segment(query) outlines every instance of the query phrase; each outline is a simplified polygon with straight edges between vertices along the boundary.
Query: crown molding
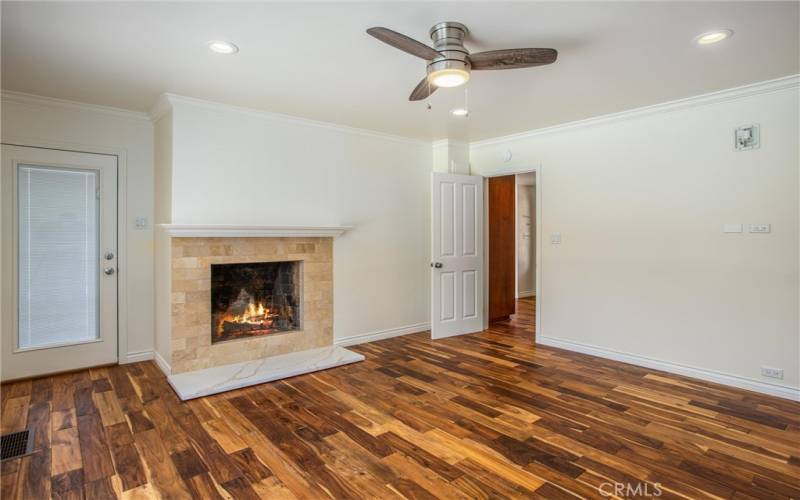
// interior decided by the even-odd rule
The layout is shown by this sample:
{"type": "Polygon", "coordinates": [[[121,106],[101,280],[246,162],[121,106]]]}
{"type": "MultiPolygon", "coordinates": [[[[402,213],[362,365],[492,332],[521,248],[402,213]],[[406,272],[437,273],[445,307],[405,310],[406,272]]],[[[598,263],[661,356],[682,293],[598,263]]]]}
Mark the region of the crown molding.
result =
{"type": "Polygon", "coordinates": [[[527,131],[469,143],[471,149],[478,149],[560,132],[601,125],[664,113],[736,100],[764,94],[767,94],[800,88],[800,75],[792,75],[775,79],[671,101],[624,111],[527,131]]]}
{"type": "Polygon", "coordinates": [[[125,118],[150,122],[150,117],[148,113],[141,112],[118,108],[62,99],[6,90],[2,90],[0,97],[4,103],[9,102],[42,106],[57,107],[68,109],[97,112],[120,117],[125,118]]]}
{"type": "Polygon", "coordinates": [[[320,121],[284,114],[210,101],[168,93],[163,93],[154,107],[150,117],[154,121],[161,116],[168,110],[165,106],[173,107],[177,104],[184,104],[220,112],[236,113],[250,116],[326,129],[344,133],[388,140],[410,144],[428,146],[432,143],[429,141],[353,127],[327,122],[320,121]]]}

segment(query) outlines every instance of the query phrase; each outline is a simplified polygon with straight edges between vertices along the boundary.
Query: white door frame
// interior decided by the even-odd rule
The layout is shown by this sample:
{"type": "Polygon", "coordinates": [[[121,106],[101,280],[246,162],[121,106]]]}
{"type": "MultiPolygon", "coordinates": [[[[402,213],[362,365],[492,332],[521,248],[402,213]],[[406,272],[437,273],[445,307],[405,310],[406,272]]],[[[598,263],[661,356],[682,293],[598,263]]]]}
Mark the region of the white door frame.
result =
{"type": "Polygon", "coordinates": [[[118,351],[117,355],[118,363],[121,364],[152,359],[152,351],[144,353],[131,353],[128,347],[127,306],[127,247],[126,242],[127,220],[127,150],[119,148],[68,142],[50,141],[29,137],[11,136],[3,135],[0,145],[17,146],[59,150],[71,152],[101,154],[116,157],[117,161],[117,316],[118,351]]]}
{"type": "Polygon", "coordinates": [[[495,171],[480,175],[484,177],[484,309],[484,330],[489,327],[489,280],[488,276],[489,270],[489,221],[488,182],[489,178],[528,173],[535,173],[536,177],[535,189],[536,193],[535,205],[536,209],[535,217],[536,221],[535,235],[536,239],[535,246],[536,251],[535,278],[536,284],[535,297],[535,338],[542,336],[541,324],[543,295],[542,284],[542,249],[543,245],[542,236],[542,167],[541,163],[534,167],[527,167],[523,166],[495,171]]]}

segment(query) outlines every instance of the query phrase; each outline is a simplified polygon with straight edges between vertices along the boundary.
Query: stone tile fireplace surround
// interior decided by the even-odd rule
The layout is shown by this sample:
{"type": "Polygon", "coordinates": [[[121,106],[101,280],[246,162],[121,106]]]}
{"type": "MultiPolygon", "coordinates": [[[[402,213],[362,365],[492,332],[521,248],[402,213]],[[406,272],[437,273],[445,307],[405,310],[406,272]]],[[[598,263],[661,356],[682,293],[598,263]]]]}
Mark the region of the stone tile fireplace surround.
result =
{"type": "Polygon", "coordinates": [[[198,238],[172,238],[172,290],[171,299],[172,347],[171,366],[174,374],[325,346],[332,344],[332,307],[333,293],[332,270],[332,238],[213,238],[198,238]],[[303,327],[299,330],[230,341],[212,345],[211,287],[210,264],[270,262],[275,261],[303,261],[303,327]]]}
{"type": "Polygon", "coordinates": [[[301,353],[309,353],[314,366],[300,373],[338,365],[364,358],[340,347],[333,347],[333,239],[348,228],[298,228],[162,225],[159,237],[160,257],[168,270],[169,278],[160,285],[168,290],[169,302],[166,317],[168,325],[162,321],[161,327],[168,328],[168,345],[159,348],[162,368],[167,371],[170,382],[183,399],[248,385],[282,377],[271,371],[287,364],[279,358],[293,353],[292,375],[304,357],[301,353]],[[301,263],[302,299],[300,329],[239,338],[220,342],[212,342],[211,266],[215,264],[238,264],[288,261],[301,263]],[[215,391],[209,388],[209,382],[214,382],[215,391]],[[242,372],[248,372],[247,380],[243,380],[242,372]],[[269,376],[255,372],[270,372],[269,376]]]}

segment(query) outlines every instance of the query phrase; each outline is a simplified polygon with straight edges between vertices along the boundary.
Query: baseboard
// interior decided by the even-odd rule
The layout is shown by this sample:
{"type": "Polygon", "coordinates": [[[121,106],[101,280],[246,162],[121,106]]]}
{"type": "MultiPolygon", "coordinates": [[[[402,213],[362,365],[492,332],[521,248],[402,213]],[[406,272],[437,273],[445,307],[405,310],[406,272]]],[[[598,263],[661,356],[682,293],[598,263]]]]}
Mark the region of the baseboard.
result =
{"type": "Polygon", "coordinates": [[[608,349],[577,342],[543,336],[537,336],[536,340],[537,344],[554,347],[622,362],[704,380],[792,400],[800,402],[800,388],[796,388],[758,381],[747,378],[715,371],[688,366],[608,349]]]}
{"type": "Polygon", "coordinates": [[[410,325],[361,334],[344,337],[338,339],[334,339],[334,345],[343,346],[349,346],[411,334],[430,330],[430,323],[419,323],[410,325]]]}
{"type": "Polygon", "coordinates": [[[154,351],[154,356],[153,358],[158,366],[162,371],[165,375],[170,376],[171,374],[171,367],[157,351],[154,351]]]}
{"type": "Polygon", "coordinates": [[[521,291],[519,292],[518,293],[517,298],[522,298],[533,297],[536,295],[535,291],[521,291]]]}
{"type": "Polygon", "coordinates": [[[147,350],[145,351],[140,351],[130,352],[122,359],[120,359],[119,364],[126,364],[130,363],[146,361],[154,359],[154,354],[152,350],[147,350]]]}

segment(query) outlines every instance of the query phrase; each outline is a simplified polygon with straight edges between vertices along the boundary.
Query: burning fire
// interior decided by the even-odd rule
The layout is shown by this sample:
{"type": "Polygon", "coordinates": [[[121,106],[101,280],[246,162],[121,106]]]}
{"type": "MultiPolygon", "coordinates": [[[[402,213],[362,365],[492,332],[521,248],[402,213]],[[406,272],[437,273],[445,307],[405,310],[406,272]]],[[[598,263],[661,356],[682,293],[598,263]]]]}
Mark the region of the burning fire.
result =
{"type": "Polygon", "coordinates": [[[272,324],[272,320],[276,315],[270,315],[270,308],[265,308],[262,303],[255,304],[251,302],[246,309],[241,315],[236,315],[227,321],[235,323],[240,323],[258,324],[270,326],[272,324]]]}
{"type": "Polygon", "coordinates": [[[227,339],[245,336],[264,335],[280,331],[290,330],[296,326],[293,319],[293,308],[287,305],[273,304],[267,299],[263,301],[242,290],[235,301],[229,304],[226,311],[219,313],[215,312],[213,317],[216,325],[214,335],[218,339],[227,339]]]}

